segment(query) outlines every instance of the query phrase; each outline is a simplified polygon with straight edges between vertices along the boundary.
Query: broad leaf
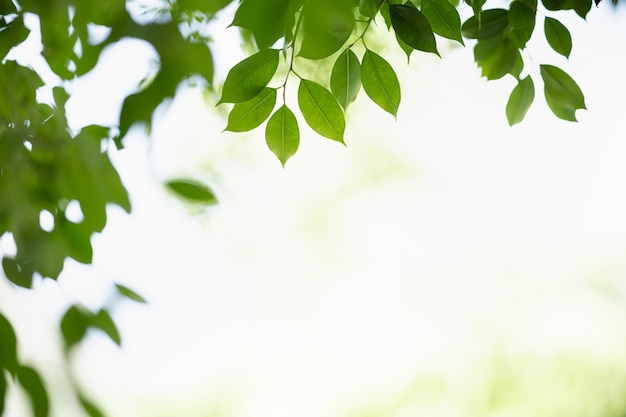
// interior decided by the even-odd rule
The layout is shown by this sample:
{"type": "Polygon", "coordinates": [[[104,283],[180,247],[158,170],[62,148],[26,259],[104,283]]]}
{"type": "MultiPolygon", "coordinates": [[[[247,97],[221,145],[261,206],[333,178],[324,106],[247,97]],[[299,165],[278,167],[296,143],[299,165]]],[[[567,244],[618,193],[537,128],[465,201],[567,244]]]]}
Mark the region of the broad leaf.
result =
{"type": "Polygon", "coordinates": [[[347,0],[314,0],[307,3],[303,9],[303,33],[302,44],[299,52],[299,56],[310,59],[321,59],[329,56],[338,51],[345,43],[349,39],[354,27],[355,21],[352,9],[347,0]]]}
{"type": "Polygon", "coordinates": [[[557,67],[549,65],[541,65],[540,70],[544,83],[544,93],[548,105],[555,115],[563,120],[576,121],[575,112],[579,109],[586,109],[583,94],[576,82],[565,72],[557,67]]]}
{"type": "Polygon", "coordinates": [[[527,77],[519,81],[517,85],[513,90],[506,105],[506,114],[509,125],[512,126],[522,121],[531,105],[534,99],[535,93],[534,84],[531,77],[527,75],[527,77]]]}
{"type": "Polygon", "coordinates": [[[422,0],[421,10],[428,20],[434,32],[439,35],[448,39],[455,40],[462,44],[461,25],[460,18],[456,8],[447,0],[422,0]]]}
{"type": "Polygon", "coordinates": [[[547,16],[544,21],[544,30],[546,38],[553,50],[562,55],[569,58],[572,47],[572,39],[569,30],[558,20],[547,16]]]}
{"type": "Polygon", "coordinates": [[[0,32],[0,60],[3,60],[7,53],[13,48],[25,40],[30,32],[24,25],[23,18],[19,16],[9,23],[3,28],[0,26],[1,31],[0,32]]]}
{"type": "Polygon", "coordinates": [[[439,55],[436,45],[434,34],[428,19],[418,9],[405,5],[389,5],[391,23],[397,35],[401,39],[408,45],[415,49],[426,52],[431,52],[439,55]]]}
{"type": "Polygon", "coordinates": [[[5,400],[7,392],[7,382],[5,372],[0,366],[0,415],[3,415],[4,412],[5,400]]]}
{"type": "Polygon", "coordinates": [[[276,103],[276,89],[266,87],[256,96],[250,100],[240,103],[235,104],[228,117],[228,122],[225,130],[235,132],[243,132],[252,130],[262,124],[270,115],[276,103]]]}
{"type": "Polygon", "coordinates": [[[100,309],[93,317],[91,321],[91,326],[97,328],[101,330],[108,335],[111,340],[119,346],[121,345],[121,336],[117,327],[115,323],[109,313],[104,309],[100,309]]]}
{"type": "Polygon", "coordinates": [[[228,73],[223,86],[222,95],[218,103],[219,104],[226,102],[233,103],[237,103],[244,102],[253,98],[259,94],[269,84],[277,69],[279,61],[279,51],[275,49],[266,49],[258,52],[243,60],[234,66],[228,73]]]}
{"type": "Polygon", "coordinates": [[[238,26],[250,30],[253,35],[258,47],[261,49],[269,48],[279,39],[284,36],[287,28],[288,16],[290,9],[290,0],[244,0],[239,6],[236,12],[231,26],[238,26]]]}
{"type": "Polygon", "coordinates": [[[20,366],[17,371],[17,380],[27,393],[31,403],[34,417],[48,417],[49,413],[49,401],[47,392],[43,381],[38,373],[33,368],[25,366],[20,366]]]}
{"type": "Polygon", "coordinates": [[[179,179],[177,180],[171,180],[165,183],[166,187],[172,191],[178,196],[195,203],[200,203],[209,205],[217,203],[217,199],[212,191],[205,185],[196,181],[184,179],[179,179]]]}
{"type": "Polygon", "coordinates": [[[536,8],[529,7],[524,1],[516,0],[511,3],[508,15],[508,21],[511,28],[509,33],[509,37],[513,42],[517,48],[521,49],[525,47],[534,30],[535,24],[536,8]]]}
{"type": "Polygon", "coordinates": [[[92,313],[79,306],[74,305],[67,310],[61,321],[60,325],[66,348],[69,348],[82,340],[86,334],[92,319],[92,313]]]}
{"type": "Polygon", "coordinates": [[[5,369],[12,373],[16,371],[18,365],[17,354],[17,338],[12,326],[7,318],[0,313],[0,374],[5,369]]]}
{"type": "Polygon", "coordinates": [[[284,167],[288,159],[296,153],[299,145],[299,130],[297,120],[292,111],[284,104],[271,116],[267,124],[265,134],[266,138],[266,142],[269,148],[278,158],[284,167]]]}
{"type": "Polygon", "coordinates": [[[480,13],[479,17],[473,16],[464,22],[462,26],[462,34],[465,38],[474,39],[484,39],[496,36],[503,32],[508,27],[508,11],[504,9],[489,9],[480,13]]]}
{"type": "Polygon", "coordinates": [[[523,62],[519,50],[510,39],[502,36],[499,36],[478,41],[474,49],[474,55],[476,63],[480,66],[482,75],[488,79],[493,80],[501,78],[507,74],[511,74],[517,78],[523,68],[523,62]]]}
{"type": "Polygon", "coordinates": [[[361,83],[361,71],[359,61],[355,53],[348,49],[338,57],[332,69],[330,82],[331,90],[333,94],[341,106],[346,109],[350,103],[354,101],[360,89],[361,83]]]}
{"type": "Polygon", "coordinates": [[[364,90],[371,99],[384,110],[395,116],[399,107],[401,96],[400,84],[394,71],[390,64],[379,55],[367,49],[363,57],[361,71],[362,82],[364,90]]]}
{"type": "Polygon", "coordinates": [[[140,295],[136,292],[125,286],[120,284],[115,284],[115,286],[119,294],[131,300],[141,303],[147,303],[147,301],[140,295]]]}
{"type": "Polygon", "coordinates": [[[359,13],[363,16],[370,18],[374,18],[377,13],[381,3],[379,0],[359,0],[359,13]]]}
{"type": "Polygon", "coordinates": [[[301,79],[298,91],[298,101],[301,112],[308,125],[319,134],[330,139],[343,143],[343,137],[345,129],[345,120],[343,111],[341,107],[330,91],[319,84],[309,80],[301,79]]]}
{"type": "Polygon", "coordinates": [[[4,257],[2,260],[2,267],[4,271],[7,278],[13,283],[21,287],[28,288],[32,288],[33,274],[33,270],[26,265],[20,265],[16,260],[12,258],[4,257]]]}

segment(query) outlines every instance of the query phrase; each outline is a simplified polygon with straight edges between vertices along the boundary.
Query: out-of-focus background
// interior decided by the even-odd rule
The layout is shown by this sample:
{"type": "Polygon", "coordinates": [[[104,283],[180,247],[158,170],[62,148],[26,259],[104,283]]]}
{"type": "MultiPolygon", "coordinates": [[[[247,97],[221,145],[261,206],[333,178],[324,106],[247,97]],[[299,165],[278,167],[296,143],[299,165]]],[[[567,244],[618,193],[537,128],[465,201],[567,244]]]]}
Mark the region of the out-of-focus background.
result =
{"type": "MultiPolygon", "coordinates": [[[[503,110],[515,82],[512,78],[486,83],[473,63],[471,47],[443,47],[441,59],[414,52],[409,65],[403,54],[390,46],[380,53],[392,62],[400,77],[403,97],[397,120],[374,106],[362,92],[347,114],[346,147],[313,134],[301,122],[301,148],[284,169],[266,146],[262,128],[245,135],[222,132],[227,121],[201,87],[182,89],[174,102],[158,113],[150,140],[136,128],[113,158],[132,197],[133,214],[111,209],[107,229],[94,238],[95,256],[93,268],[69,262],[59,282],[42,281],[34,292],[2,287],[0,301],[20,332],[23,357],[40,365],[57,400],[65,397],[56,322],[70,301],[98,307],[107,298],[111,280],[138,290],[149,304],[124,303],[115,312],[124,339],[121,350],[100,334],[91,334],[77,352],[76,373],[111,416],[356,417],[557,416],[626,417],[626,100],[626,60],[622,52],[626,38],[626,8],[601,4],[585,21],[571,16],[574,49],[569,61],[550,52],[540,37],[528,47],[533,62],[560,65],[584,90],[589,111],[579,111],[577,125],[553,118],[539,89],[526,121],[510,129],[503,110]],[[221,204],[208,208],[187,205],[164,190],[164,180],[191,176],[212,186],[221,204]]],[[[114,123],[121,99],[145,75],[152,54],[140,42],[128,42],[105,53],[100,73],[78,80],[68,110],[74,124],[114,123]]],[[[21,417],[26,399],[16,392],[5,413],[9,417],[21,417]]],[[[225,46],[219,52],[222,74],[241,57],[225,46]]],[[[55,416],[80,416],[72,404],[54,403],[55,416]]]]}

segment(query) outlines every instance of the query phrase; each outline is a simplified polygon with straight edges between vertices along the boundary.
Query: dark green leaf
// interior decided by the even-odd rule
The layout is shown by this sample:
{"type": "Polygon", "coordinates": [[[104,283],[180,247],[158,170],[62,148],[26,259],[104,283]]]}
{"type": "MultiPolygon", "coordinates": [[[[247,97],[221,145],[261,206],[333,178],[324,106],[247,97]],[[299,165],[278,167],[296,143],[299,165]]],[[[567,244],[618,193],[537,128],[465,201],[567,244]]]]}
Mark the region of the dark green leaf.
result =
{"type": "Polygon", "coordinates": [[[34,417],[48,417],[49,413],[49,404],[48,395],[43,381],[37,372],[33,368],[25,366],[19,366],[17,373],[17,379],[28,395],[30,399],[34,417]]]}
{"type": "Polygon", "coordinates": [[[33,276],[33,272],[32,268],[25,266],[20,265],[16,260],[12,258],[4,257],[2,261],[2,267],[4,271],[7,278],[13,283],[21,287],[28,288],[32,287],[33,276]]]}
{"type": "Polygon", "coordinates": [[[302,79],[299,86],[298,93],[298,101],[300,109],[305,120],[310,127],[322,136],[344,143],[343,138],[345,127],[345,118],[341,107],[330,91],[313,81],[302,79]]]}
{"type": "Polygon", "coordinates": [[[23,18],[19,16],[8,24],[0,33],[0,60],[2,60],[11,49],[25,40],[30,32],[24,25],[23,18]]]}
{"type": "Polygon", "coordinates": [[[519,81],[517,85],[513,90],[506,105],[506,114],[509,125],[512,126],[522,121],[531,105],[534,99],[535,93],[534,84],[530,76],[527,77],[519,81]]]}
{"type": "Polygon", "coordinates": [[[104,413],[91,401],[84,396],[84,395],[79,393],[78,398],[81,405],[89,417],[105,417],[104,413]]]}
{"type": "Polygon", "coordinates": [[[258,52],[243,60],[234,66],[229,72],[224,83],[222,94],[218,104],[226,102],[233,103],[238,103],[248,101],[256,96],[269,84],[277,69],[279,61],[279,51],[275,49],[266,49],[258,52]]]}
{"type": "Polygon", "coordinates": [[[349,104],[354,101],[359,91],[361,83],[360,64],[356,54],[349,49],[341,54],[337,59],[332,69],[330,83],[332,93],[343,108],[346,109],[349,104]]]}
{"type": "Polygon", "coordinates": [[[270,115],[276,103],[276,89],[266,87],[257,96],[250,100],[240,103],[235,104],[228,117],[228,122],[225,130],[235,132],[243,132],[252,130],[262,124],[270,115]]]}
{"type": "Polygon", "coordinates": [[[504,9],[489,9],[480,13],[480,18],[476,16],[471,17],[462,24],[462,35],[467,38],[472,39],[484,39],[496,36],[503,32],[508,27],[508,11],[504,9]]]}
{"type": "Polygon", "coordinates": [[[69,348],[82,340],[86,334],[92,318],[92,313],[77,305],[72,305],[66,312],[61,321],[61,332],[63,336],[66,348],[69,348]]]}
{"type": "Polygon", "coordinates": [[[147,303],[147,301],[140,295],[136,292],[125,286],[120,284],[115,284],[115,286],[118,292],[123,296],[131,300],[141,303],[147,303]]]}
{"type": "Polygon", "coordinates": [[[572,39],[569,30],[558,20],[547,16],[544,21],[544,30],[546,38],[553,50],[566,57],[569,57],[572,47],[572,39]]]}
{"type": "Polygon", "coordinates": [[[303,38],[301,47],[299,51],[299,56],[310,59],[321,59],[329,56],[338,51],[345,43],[349,38],[353,30],[355,22],[354,16],[349,3],[345,0],[314,0],[308,2],[303,9],[303,38]]]}
{"type": "Polygon", "coordinates": [[[92,318],[90,325],[101,330],[108,335],[111,340],[119,346],[121,345],[121,337],[116,325],[109,313],[105,309],[101,309],[92,318]]]}
{"type": "Polygon", "coordinates": [[[166,186],[177,195],[192,202],[207,204],[216,204],[217,200],[213,192],[206,186],[196,181],[184,179],[180,179],[178,180],[171,180],[165,183],[166,186]]]}
{"type": "Polygon", "coordinates": [[[278,158],[284,167],[287,160],[295,154],[299,145],[299,130],[296,118],[289,108],[284,104],[274,113],[267,123],[265,135],[267,144],[269,148],[278,158]]]}
{"type": "Polygon", "coordinates": [[[377,0],[359,0],[359,11],[361,15],[370,18],[374,18],[377,13],[381,3],[381,1],[377,0]]]}
{"type": "Polygon", "coordinates": [[[463,44],[463,41],[461,33],[461,24],[459,15],[455,7],[447,0],[422,0],[421,10],[428,20],[429,21],[433,31],[437,34],[448,39],[455,40],[463,44]]]}
{"type": "Polygon", "coordinates": [[[499,36],[478,41],[474,49],[475,62],[481,67],[482,75],[488,79],[493,80],[501,78],[507,74],[511,74],[516,77],[519,75],[523,67],[523,63],[520,52],[509,38],[499,36]]]}
{"type": "Polygon", "coordinates": [[[18,365],[17,354],[17,338],[12,326],[9,321],[4,315],[0,314],[0,374],[6,369],[13,374],[16,370],[18,365]]]}
{"type": "Polygon", "coordinates": [[[391,23],[398,37],[408,45],[418,50],[426,52],[431,52],[439,55],[437,49],[434,34],[428,19],[417,9],[406,5],[389,5],[391,23]]]}
{"type": "Polygon", "coordinates": [[[7,385],[6,374],[4,370],[1,366],[0,369],[0,415],[3,415],[4,413],[5,400],[7,393],[7,385]]]}
{"type": "Polygon", "coordinates": [[[400,84],[394,71],[390,64],[379,55],[367,49],[363,57],[361,71],[362,84],[365,91],[372,101],[373,101],[384,110],[395,116],[399,107],[401,96],[400,84]]]}
{"type": "Polygon", "coordinates": [[[521,49],[525,47],[534,30],[535,24],[536,9],[531,9],[527,4],[520,0],[516,0],[511,3],[508,15],[508,20],[511,30],[509,33],[509,37],[513,42],[517,48],[521,49]]]}
{"type": "Polygon", "coordinates": [[[544,83],[544,93],[548,105],[555,115],[563,120],[576,121],[575,112],[579,109],[586,109],[584,100],[584,96],[581,90],[577,84],[569,75],[559,68],[551,65],[541,65],[540,70],[544,83]]]}

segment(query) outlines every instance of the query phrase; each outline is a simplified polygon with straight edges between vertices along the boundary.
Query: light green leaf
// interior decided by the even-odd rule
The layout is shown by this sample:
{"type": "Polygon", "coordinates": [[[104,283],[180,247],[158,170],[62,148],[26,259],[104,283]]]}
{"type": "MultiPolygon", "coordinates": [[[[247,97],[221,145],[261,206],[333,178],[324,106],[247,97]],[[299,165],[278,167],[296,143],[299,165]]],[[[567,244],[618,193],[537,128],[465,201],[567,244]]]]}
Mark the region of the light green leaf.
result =
{"type": "Polygon", "coordinates": [[[462,24],[462,34],[465,38],[474,39],[484,39],[496,36],[503,32],[508,27],[508,11],[504,9],[491,9],[480,12],[479,17],[475,16],[471,17],[462,24]]]}
{"type": "Polygon", "coordinates": [[[576,110],[581,109],[586,109],[583,94],[576,82],[565,72],[559,68],[551,65],[541,65],[540,70],[544,83],[544,92],[547,103],[550,108],[556,116],[564,120],[573,121],[577,121],[575,115],[576,110]]]}
{"type": "Polygon", "coordinates": [[[506,105],[506,114],[509,125],[512,126],[522,121],[531,105],[534,99],[535,93],[534,84],[531,77],[527,75],[527,77],[519,81],[517,85],[513,90],[506,105]]]}
{"type": "Polygon", "coordinates": [[[266,49],[258,52],[243,60],[234,66],[229,72],[226,78],[218,105],[225,102],[234,103],[238,103],[248,101],[256,96],[269,84],[277,69],[279,61],[279,50],[275,49],[266,49]]]}
{"type": "Polygon", "coordinates": [[[86,334],[92,318],[92,314],[88,311],[81,307],[74,305],[67,310],[61,321],[60,325],[66,348],[69,348],[82,340],[86,334]]]}
{"type": "Polygon", "coordinates": [[[136,292],[125,286],[120,284],[115,284],[115,286],[119,294],[131,300],[141,303],[147,303],[147,301],[140,295],[136,292]]]}
{"type": "Polygon", "coordinates": [[[428,19],[418,9],[405,5],[389,5],[391,23],[398,37],[403,40],[406,44],[418,50],[426,52],[431,52],[439,55],[436,45],[434,34],[428,19]]]}
{"type": "Polygon", "coordinates": [[[217,204],[217,199],[212,191],[206,186],[196,181],[184,179],[177,180],[171,180],[165,183],[166,187],[179,196],[192,202],[200,203],[209,205],[210,204],[217,204]]]}
{"type": "Polygon", "coordinates": [[[349,104],[354,101],[359,91],[361,84],[361,73],[359,60],[352,50],[348,49],[338,57],[332,69],[330,82],[331,90],[333,94],[341,106],[346,109],[349,104]]]}
{"type": "Polygon", "coordinates": [[[319,84],[309,80],[302,79],[299,86],[298,93],[298,101],[300,109],[305,120],[310,127],[322,136],[344,143],[343,138],[345,127],[345,121],[344,114],[341,107],[330,91],[319,84]]]}
{"type": "Polygon", "coordinates": [[[544,21],[544,30],[546,38],[553,50],[569,59],[569,57],[572,47],[572,39],[569,30],[558,20],[547,16],[544,21]]]}
{"type": "Polygon", "coordinates": [[[262,49],[271,47],[274,43],[284,35],[287,28],[287,23],[289,20],[290,0],[266,0],[262,1],[254,0],[245,0],[240,3],[236,12],[231,26],[236,26],[248,29],[253,35],[258,47],[262,49]]]}
{"type": "Polygon", "coordinates": [[[400,84],[394,71],[390,64],[379,55],[367,49],[363,57],[361,71],[362,82],[364,90],[371,99],[384,110],[395,116],[399,107],[401,96],[400,84]]]}
{"type": "Polygon", "coordinates": [[[115,323],[109,313],[105,309],[101,309],[93,316],[90,325],[101,330],[108,335],[111,340],[119,346],[121,345],[121,336],[117,327],[115,323]]]}
{"type": "Polygon", "coordinates": [[[38,373],[33,368],[25,366],[20,366],[17,371],[17,379],[28,395],[30,399],[34,417],[48,417],[49,413],[49,401],[47,392],[43,381],[38,373]]]}
{"type": "Polygon", "coordinates": [[[252,130],[262,124],[270,115],[276,103],[276,89],[266,87],[256,96],[252,99],[244,102],[235,104],[228,117],[228,122],[225,130],[235,132],[243,132],[252,130]]]}
{"type": "Polygon", "coordinates": [[[433,31],[439,35],[448,39],[455,40],[463,44],[463,41],[461,33],[461,24],[459,15],[455,7],[447,0],[422,0],[421,10],[428,20],[431,26],[433,31]]]}
{"type": "Polygon", "coordinates": [[[265,133],[266,137],[266,141],[269,148],[278,158],[284,167],[288,159],[296,153],[299,145],[299,130],[296,118],[292,111],[284,104],[272,115],[267,124],[265,133]]]}
{"type": "Polygon", "coordinates": [[[359,0],[359,11],[361,15],[370,18],[374,18],[378,12],[381,2],[378,0],[359,0]]]}

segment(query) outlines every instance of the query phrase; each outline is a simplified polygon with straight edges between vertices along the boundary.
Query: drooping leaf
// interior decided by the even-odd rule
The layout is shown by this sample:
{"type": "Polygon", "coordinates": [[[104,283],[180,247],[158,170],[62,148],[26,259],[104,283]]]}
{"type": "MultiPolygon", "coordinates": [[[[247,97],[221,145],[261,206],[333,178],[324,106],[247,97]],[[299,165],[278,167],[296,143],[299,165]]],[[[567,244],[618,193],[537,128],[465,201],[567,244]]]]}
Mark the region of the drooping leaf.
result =
{"type": "Polygon", "coordinates": [[[7,257],[2,258],[2,267],[4,271],[7,278],[14,284],[24,288],[31,288],[33,279],[33,272],[32,268],[29,268],[28,264],[20,265],[15,259],[7,257]]]}
{"type": "Polygon", "coordinates": [[[78,398],[81,405],[83,409],[89,417],[105,417],[104,413],[90,400],[83,395],[84,394],[79,393],[78,398]]]}
{"type": "Polygon", "coordinates": [[[519,81],[517,85],[513,90],[506,105],[506,114],[509,125],[512,126],[522,121],[531,105],[534,99],[535,93],[534,84],[531,77],[527,75],[527,77],[519,81]]]}
{"type": "Polygon", "coordinates": [[[462,44],[461,25],[460,18],[456,8],[447,0],[422,0],[421,10],[428,20],[434,32],[439,35],[448,39],[455,40],[462,44]]]}
{"type": "Polygon", "coordinates": [[[128,299],[141,303],[147,303],[147,301],[140,295],[136,292],[125,286],[120,284],[115,284],[115,286],[119,294],[123,296],[128,299]]]}
{"type": "Polygon", "coordinates": [[[290,4],[290,0],[244,0],[239,6],[236,12],[231,26],[238,26],[250,30],[253,35],[259,49],[265,49],[270,47],[285,34],[287,29],[288,15],[291,10],[290,4]]]}
{"type": "Polygon", "coordinates": [[[26,392],[30,400],[34,417],[48,417],[49,413],[49,401],[47,392],[43,381],[38,372],[32,368],[27,366],[20,366],[17,371],[17,380],[26,392]]]}
{"type": "Polygon", "coordinates": [[[401,96],[400,84],[396,75],[392,67],[384,58],[368,49],[363,56],[361,70],[361,77],[364,90],[370,98],[373,101],[384,110],[395,116],[399,107],[401,96]]]}
{"type": "Polygon", "coordinates": [[[418,9],[405,5],[389,5],[391,23],[398,37],[403,40],[406,44],[418,50],[426,52],[431,52],[439,55],[436,45],[434,34],[428,19],[418,9]]]}
{"type": "Polygon", "coordinates": [[[165,183],[166,187],[175,193],[176,195],[192,202],[210,205],[217,203],[217,199],[212,190],[202,183],[193,180],[183,179],[169,180],[165,183]]]}
{"type": "Polygon", "coordinates": [[[517,48],[521,49],[525,47],[533,32],[535,26],[536,8],[531,8],[524,1],[516,0],[511,3],[508,15],[508,21],[511,28],[509,33],[509,37],[513,42],[517,48]]]}
{"type": "Polygon", "coordinates": [[[575,111],[579,109],[586,109],[584,100],[584,96],[580,88],[577,84],[566,72],[559,68],[551,65],[544,64],[540,66],[541,75],[544,82],[544,92],[547,104],[555,115],[563,120],[576,121],[575,111]]]}
{"type": "Polygon", "coordinates": [[[60,325],[66,348],[69,348],[82,340],[86,334],[92,319],[92,313],[77,305],[73,305],[67,310],[62,319],[60,325]]]}
{"type": "Polygon", "coordinates": [[[292,111],[284,104],[271,116],[267,124],[265,134],[266,138],[266,142],[269,148],[278,158],[284,167],[288,159],[296,153],[299,145],[299,130],[297,120],[292,111]]]}
{"type": "Polygon", "coordinates": [[[558,20],[547,16],[544,21],[544,31],[547,41],[554,51],[568,58],[572,48],[572,39],[569,30],[558,20]]]}
{"type": "Polygon", "coordinates": [[[90,325],[101,330],[108,335],[111,340],[119,346],[121,345],[121,336],[117,327],[115,323],[107,310],[101,308],[92,318],[90,325]]]}
{"type": "Polygon", "coordinates": [[[349,38],[354,28],[355,21],[351,6],[347,0],[311,0],[304,6],[302,23],[303,27],[303,35],[302,44],[298,54],[299,56],[310,59],[321,59],[329,56],[338,51],[345,43],[349,38]]]}
{"type": "Polygon", "coordinates": [[[508,11],[504,9],[489,9],[480,13],[479,17],[473,16],[467,19],[462,26],[462,35],[467,38],[472,39],[484,39],[496,36],[502,33],[508,27],[508,11]]]}
{"type": "Polygon", "coordinates": [[[227,102],[232,103],[239,103],[247,101],[258,95],[269,84],[277,69],[279,61],[279,51],[276,49],[266,49],[258,52],[243,60],[234,66],[228,73],[223,86],[222,95],[218,103],[219,104],[227,102]]]}
{"type": "Polygon", "coordinates": [[[16,370],[18,365],[17,354],[17,338],[12,326],[7,318],[0,313],[0,374],[6,369],[13,374],[16,370]]]}
{"type": "Polygon", "coordinates": [[[550,11],[568,10],[574,10],[580,17],[585,18],[590,9],[592,4],[592,0],[542,0],[542,4],[550,11]]]}
{"type": "Polygon", "coordinates": [[[378,12],[381,2],[378,0],[359,0],[359,13],[363,16],[369,18],[374,18],[378,12]]]}
{"type": "Polygon", "coordinates": [[[361,81],[361,73],[359,61],[355,53],[348,49],[341,54],[336,60],[331,73],[330,86],[333,94],[341,106],[346,109],[350,103],[354,101],[360,89],[361,81]]]}
{"type": "Polygon", "coordinates": [[[511,74],[517,78],[523,68],[523,62],[519,50],[508,37],[500,36],[484,39],[478,41],[474,49],[474,55],[476,63],[480,66],[482,75],[489,80],[493,80],[501,78],[507,74],[511,74]]]}
{"type": "Polygon", "coordinates": [[[225,130],[235,132],[243,132],[252,130],[262,124],[270,115],[276,103],[276,89],[266,87],[256,96],[250,100],[235,104],[228,117],[228,122],[225,130]]]}
{"type": "Polygon", "coordinates": [[[343,143],[343,137],[345,129],[345,121],[344,114],[341,107],[330,91],[319,84],[309,80],[301,79],[298,90],[298,101],[301,112],[308,125],[315,131],[321,135],[330,139],[343,143]]]}

